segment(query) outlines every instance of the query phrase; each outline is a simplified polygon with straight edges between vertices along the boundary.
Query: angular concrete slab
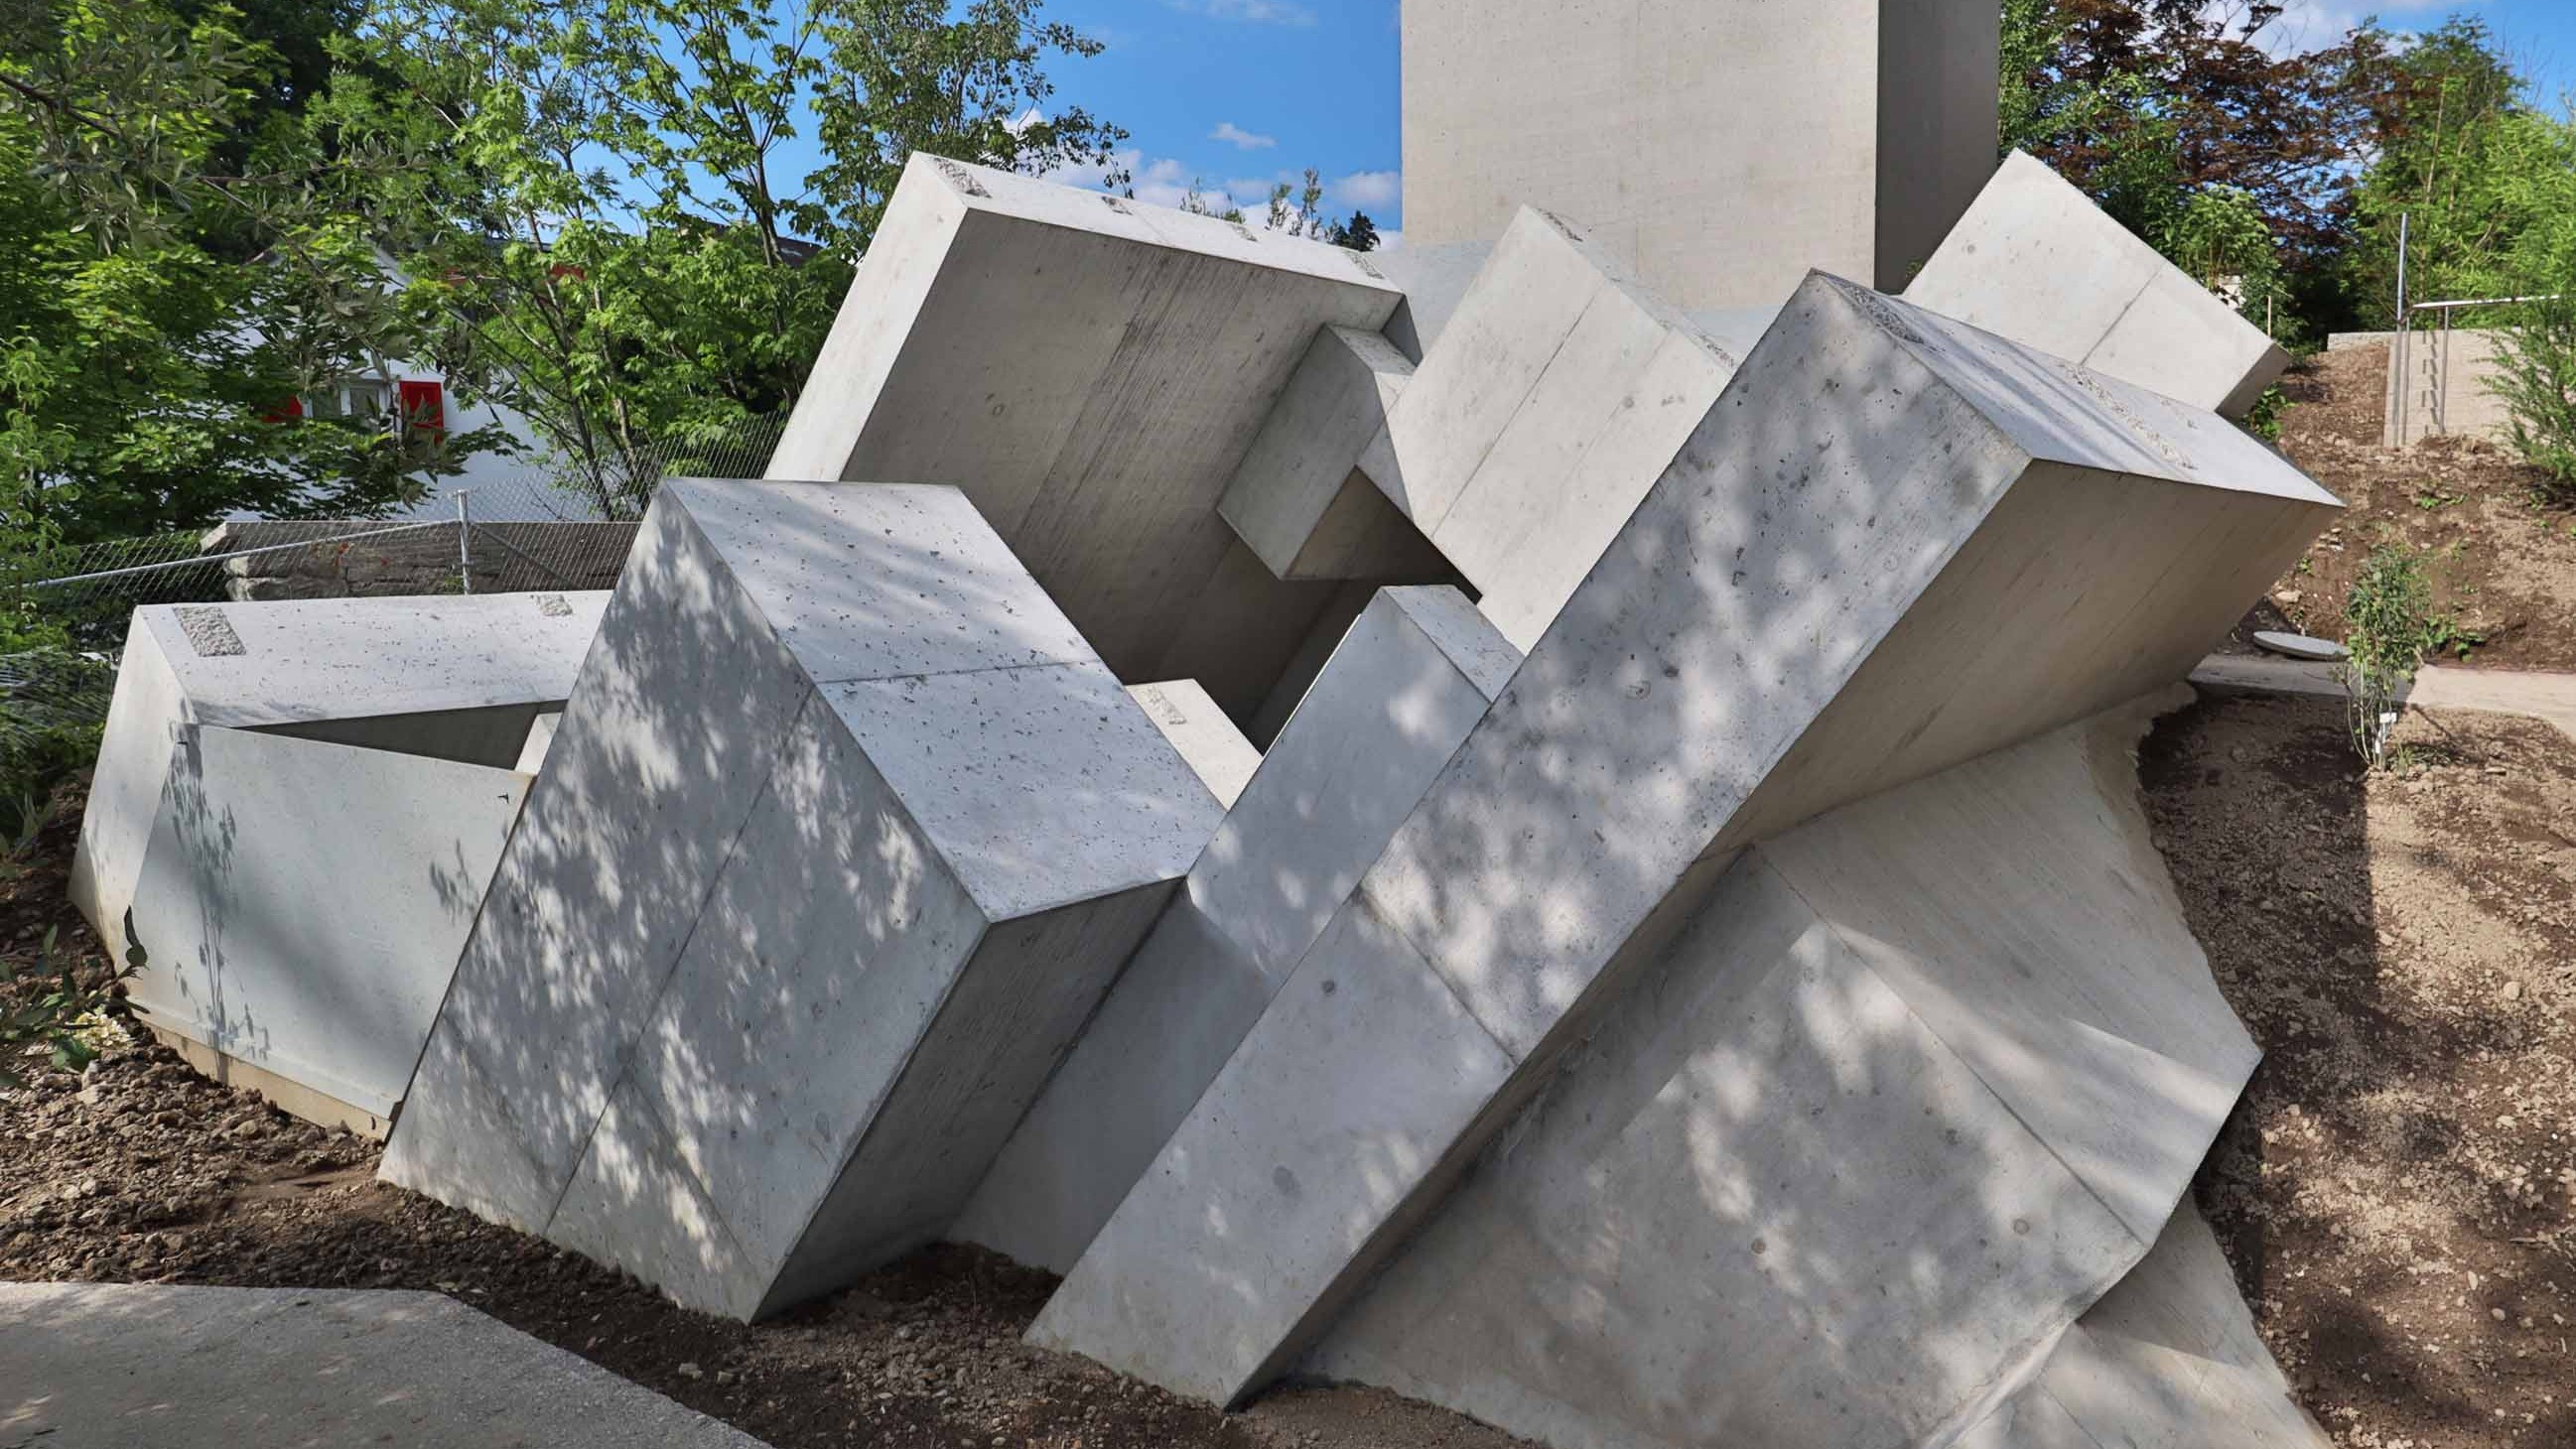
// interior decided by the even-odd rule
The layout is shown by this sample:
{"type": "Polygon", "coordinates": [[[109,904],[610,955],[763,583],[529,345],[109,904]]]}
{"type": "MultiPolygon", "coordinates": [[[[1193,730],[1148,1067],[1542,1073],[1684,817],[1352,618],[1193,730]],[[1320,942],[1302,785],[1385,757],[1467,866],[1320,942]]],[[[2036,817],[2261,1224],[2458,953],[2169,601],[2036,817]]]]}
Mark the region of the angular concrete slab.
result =
{"type": "Polygon", "coordinates": [[[1594,233],[1626,270],[1686,309],[1777,304],[1812,266],[1895,290],[1974,199],[1994,166],[1999,29],[1994,7],[1899,0],[1619,0],[1575,7],[1556,0],[1410,0],[1402,9],[1405,250],[1497,237],[1521,205],[1546,207],[1594,233]]]}
{"type": "Polygon", "coordinates": [[[1359,459],[1359,467],[1481,593],[1481,609],[1516,646],[1530,648],[1712,406],[1740,360],[1680,314],[1633,282],[1573,225],[1524,208],[1486,261],[1442,336],[1359,459]]]}
{"type": "Polygon", "coordinates": [[[0,1284],[0,1434],[7,1442],[73,1449],[237,1449],[244,1445],[401,1445],[419,1449],[488,1449],[516,1443],[570,1449],[763,1449],[759,1441],[439,1294],[412,1292],[87,1284],[0,1284]]]}
{"type": "Polygon", "coordinates": [[[1216,1074],[1398,825],[1508,681],[1521,658],[1454,588],[1412,587],[1381,590],[1322,671],[1166,911],[959,1218],[954,1234],[1055,1272],[1068,1271],[1216,1074]]]}
{"type": "Polygon", "coordinates": [[[2192,1449],[2221,1444],[2244,1449],[2328,1449],[2332,1437],[2298,1406],[2288,1382],[2262,1342],[2214,1235],[2195,1205],[2185,1201],[2150,1254],[2062,1338],[2040,1376],[1958,1441],[1959,1449],[2192,1449]]]}
{"type": "Polygon", "coordinates": [[[1262,757],[1195,680],[1128,686],[1127,691],[1222,806],[1231,808],[1259,767],[1262,757]]]}
{"type": "Polygon", "coordinates": [[[607,602],[605,592],[146,606],[133,612],[72,872],[71,897],[114,953],[123,954],[123,922],[166,782],[175,726],[184,723],[263,730],[428,757],[505,767],[513,763],[535,715],[565,699],[607,602]]]}
{"type": "Polygon", "coordinates": [[[1378,332],[1403,298],[1363,257],[1328,245],[917,154],[910,162],[767,472],[773,477],[947,484],[961,488],[1103,658],[1128,683],[1195,678],[1241,723],[1249,722],[1338,590],[1332,582],[1282,583],[1217,514],[1219,500],[1321,328],[1378,332]]]}
{"type": "Polygon", "coordinates": [[[148,1025],[211,1051],[219,1076],[239,1066],[303,1090],[268,1093],[289,1112],[381,1137],[402,1097],[529,781],[516,771],[213,726],[181,725],[130,917],[149,960],[129,988],[148,1025]]]}
{"type": "Polygon", "coordinates": [[[1382,335],[1329,327],[1320,332],[1267,418],[1219,502],[1219,513],[1280,579],[1435,578],[1446,571],[1439,556],[1380,491],[1355,472],[1353,463],[1380,430],[1415,366],[1382,335]]]}
{"type": "Polygon", "coordinates": [[[2229,417],[2242,417],[2288,367],[2288,354],[2226,302],[2207,291],[2042,162],[2015,151],[1904,292],[1905,300],[2109,376],[2229,417]]]}
{"type": "MultiPolygon", "coordinates": [[[[2283,459],[2223,420],[1821,275],[1802,287],[1425,797],[1036,1321],[1031,1336],[1209,1399],[1234,1400],[1286,1368],[1563,1060],[1750,847],[1827,812],[2049,731],[2180,679],[2338,506],[2283,459]],[[1329,1038],[1357,1051],[1420,1057],[1455,1075],[1354,1139],[1301,1090],[1329,1038]],[[1336,994],[1356,980],[1373,983],[1365,1019],[1336,994]]],[[[2145,1249],[2112,1217],[2127,1253],[2084,1279],[2097,1293],[2145,1249]]]]}
{"type": "Polygon", "coordinates": [[[1825,815],[1742,855],[1678,938],[1628,985],[1578,1052],[1312,1352],[1302,1371],[1424,1397],[1550,1444],[1935,1445],[2033,1372],[2063,1330],[2158,1239],[2257,1057],[2217,989],[2155,849],[2139,797],[2133,750],[2157,711],[2190,698],[2179,688],[1825,815]]]}
{"type": "Polygon", "coordinates": [[[384,1159],[384,1177],[635,1272],[688,1305],[745,1319],[817,1293],[943,1232],[1220,819],[1215,800],[958,490],[937,487],[681,482],[663,485],[500,865],[384,1159]]]}

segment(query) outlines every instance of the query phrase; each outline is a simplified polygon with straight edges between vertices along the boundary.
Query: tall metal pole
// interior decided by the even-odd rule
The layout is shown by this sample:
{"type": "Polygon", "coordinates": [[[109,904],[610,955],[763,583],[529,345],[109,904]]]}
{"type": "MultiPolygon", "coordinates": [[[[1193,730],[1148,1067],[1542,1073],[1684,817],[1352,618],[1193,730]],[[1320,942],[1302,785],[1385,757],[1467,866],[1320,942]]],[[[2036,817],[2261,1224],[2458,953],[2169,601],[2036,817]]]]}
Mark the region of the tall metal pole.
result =
{"type": "Polygon", "coordinates": [[[2395,429],[2393,442],[2401,448],[2407,445],[2407,394],[2413,382],[2408,367],[2409,358],[2407,273],[2412,214],[2401,213],[2397,274],[2396,323],[2397,334],[2393,344],[2392,367],[2392,387],[2395,429]]]}
{"type": "Polygon", "coordinates": [[[458,517],[458,542],[461,592],[469,596],[472,591],[471,575],[472,571],[470,497],[471,490],[459,490],[454,495],[458,517]]]}

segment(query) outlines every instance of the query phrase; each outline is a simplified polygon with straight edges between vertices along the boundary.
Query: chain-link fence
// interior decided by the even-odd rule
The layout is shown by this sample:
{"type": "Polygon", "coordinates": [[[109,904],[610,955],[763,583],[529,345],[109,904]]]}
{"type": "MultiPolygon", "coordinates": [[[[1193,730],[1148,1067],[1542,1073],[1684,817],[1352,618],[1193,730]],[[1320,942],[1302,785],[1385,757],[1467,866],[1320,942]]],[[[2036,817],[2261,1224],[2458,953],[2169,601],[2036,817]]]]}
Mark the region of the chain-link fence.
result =
{"type": "Polygon", "coordinates": [[[482,466],[450,480],[409,506],[370,519],[232,519],[210,530],[60,547],[14,561],[11,571],[20,597],[30,609],[66,626],[81,648],[111,652],[120,646],[131,609],[144,604],[612,588],[651,494],[663,476],[758,477],[774,448],[785,418],[762,418],[716,444],[663,445],[626,454],[598,468],[482,466]]]}

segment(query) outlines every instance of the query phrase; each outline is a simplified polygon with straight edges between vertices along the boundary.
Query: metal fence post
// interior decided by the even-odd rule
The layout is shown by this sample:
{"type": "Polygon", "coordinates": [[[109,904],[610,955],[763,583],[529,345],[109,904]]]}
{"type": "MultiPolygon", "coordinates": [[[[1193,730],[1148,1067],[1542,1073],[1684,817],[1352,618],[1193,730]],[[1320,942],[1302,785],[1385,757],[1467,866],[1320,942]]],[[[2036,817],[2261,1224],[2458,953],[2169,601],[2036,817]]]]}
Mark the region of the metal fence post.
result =
{"type": "Polygon", "coordinates": [[[472,594],[472,565],[470,497],[472,489],[455,491],[458,519],[458,540],[461,592],[466,595],[472,594]]]}

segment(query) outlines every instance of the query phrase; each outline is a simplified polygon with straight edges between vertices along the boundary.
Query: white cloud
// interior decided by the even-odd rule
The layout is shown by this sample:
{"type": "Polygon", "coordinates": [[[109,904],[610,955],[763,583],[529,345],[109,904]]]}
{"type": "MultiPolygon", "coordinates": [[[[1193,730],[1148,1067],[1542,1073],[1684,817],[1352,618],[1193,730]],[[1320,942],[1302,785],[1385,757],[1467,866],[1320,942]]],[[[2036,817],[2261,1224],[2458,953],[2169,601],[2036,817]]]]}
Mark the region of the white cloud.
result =
{"type": "Polygon", "coordinates": [[[1124,171],[1128,178],[1123,189],[1131,192],[1137,201],[1150,205],[1180,209],[1195,195],[1206,206],[1219,212],[1239,203],[1222,187],[1206,184],[1185,162],[1169,157],[1146,158],[1139,149],[1131,148],[1116,153],[1107,164],[1067,167],[1047,174],[1044,179],[1066,185],[1115,195],[1121,189],[1110,186],[1111,173],[1124,171]]]}
{"type": "Polygon", "coordinates": [[[1223,20],[1311,27],[1319,18],[1314,10],[1296,0],[1163,0],[1167,8],[1223,20]]]}
{"type": "Polygon", "coordinates": [[[1211,132],[1209,139],[1224,142],[1245,150],[1270,148],[1276,145],[1276,138],[1269,135],[1250,132],[1229,121],[1223,121],[1211,132]]]}
{"type": "MultiPolygon", "coordinates": [[[[2400,21],[2409,11],[2432,19],[2432,13],[2474,7],[2479,0],[2378,0],[2357,4],[2342,0],[2288,0],[2283,14],[2255,36],[2255,43],[2275,57],[2286,57],[2340,44],[2347,34],[2366,20],[2378,17],[2399,35],[2408,33],[2400,21]]],[[[2206,0],[2204,14],[2236,19],[2244,13],[2244,0],[2206,0]]]]}
{"type": "Polygon", "coordinates": [[[1401,172],[1394,170],[1354,172],[1333,181],[1327,187],[1328,194],[1337,204],[1358,208],[1387,208],[1397,205],[1401,197],[1401,172]]]}

